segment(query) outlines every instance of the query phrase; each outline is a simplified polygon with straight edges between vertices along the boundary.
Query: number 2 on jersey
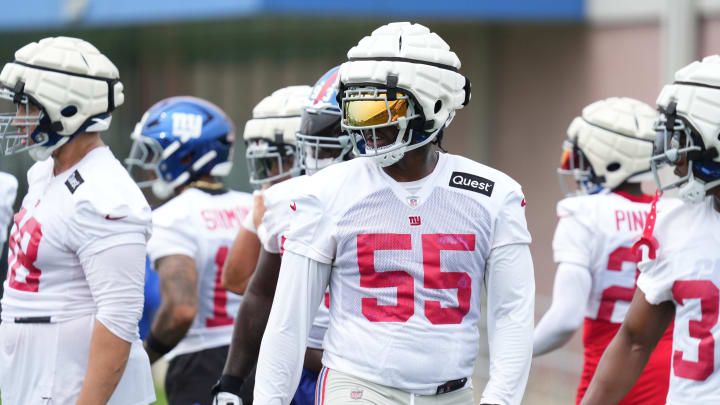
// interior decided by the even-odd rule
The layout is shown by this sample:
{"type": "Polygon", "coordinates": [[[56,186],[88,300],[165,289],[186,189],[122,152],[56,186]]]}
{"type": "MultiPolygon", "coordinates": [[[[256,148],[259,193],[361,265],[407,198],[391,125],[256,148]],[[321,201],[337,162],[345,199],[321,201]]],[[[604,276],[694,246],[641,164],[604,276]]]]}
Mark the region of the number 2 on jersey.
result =
{"type": "MultiPolygon", "coordinates": [[[[357,238],[357,251],[360,276],[360,287],[375,288],[395,287],[397,291],[397,305],[378,305],[378,298],[362,298],[362,313],[371,322],[406,322],[414,313],[414,281],[412,276],[403,270],[397,270],[377,272],[375,268],[374,252],[380,250],[412,250],[411,234],[359,234],[357,238]]],[[[426,300],[424,304],[425,315],[432,324],[459,324],[469,311],[472,288],[470,276],[464,272],[442,272],[440,264],[440,254],[441,250],[471,251],[475,250],[475,235],[471,234],[422,234],[423,270],[424,276],[423,287],[427,289],[457,289],[458,307],[442,307],[440,301],[426,300]]]]}
{"type": "MultiPolygon", "coordinates": [[[[624,301],[631,302],[636,288],[633,283],[633,287],[611,286],[603,290],[601,300],[600,306],[598,310],[597,319],[609,322],[611,321],[612,316],[616,301],[624,301]]],[[[641,259],[640,252],[634,254],[631,247],[620,246],[609,255],[607,270],[612,271],[622,271],[622,264],[626,262],[637,264],[641,259]]],[[[635,271],[636,280],[639,273],[636,266],[635,271]]]]}

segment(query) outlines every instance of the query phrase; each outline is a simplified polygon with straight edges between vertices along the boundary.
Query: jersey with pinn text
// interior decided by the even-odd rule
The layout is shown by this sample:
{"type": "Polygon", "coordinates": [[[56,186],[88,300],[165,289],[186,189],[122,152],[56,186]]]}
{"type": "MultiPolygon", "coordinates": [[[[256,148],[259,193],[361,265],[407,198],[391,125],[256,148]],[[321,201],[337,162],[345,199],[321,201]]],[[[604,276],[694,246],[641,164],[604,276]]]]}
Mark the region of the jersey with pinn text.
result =
{"type": "Polygon", "coordinates": [[[126,244],[145,244],[151,233],[151,212],[145,198],[122,166],[106,146],[91,151],[74,166],[57,175],[53,175],[53,160],[49,159],[33,164],[27,175],[29,188],[19,211],[15,214],[9,238],[8,269],[2,301],[2,322],[8,322],[50,318],[50,322],[63,322],[96,312],[96,305],[84,274],[81,259],[115,246],[126,244]]]}
{"type": "Polygon", "coordinates": [[[294,200],[296,207],[284,249],[320,262],[332,264],[330,279],[330,324],[325,340],[323,362],[325,366],[377,383],[409,391],[435,393],[436,387],[448,381],[471,376],[478,348],[481,289],[484,281],[486,262],[492,249],[509,244],[528,244],[531,240],[525,221],[525,201],[519,184],[501,172],[456,155],[440,154],[437,165],[418,190],[411,194],[369,159],[357,159],[331,166],[313,175],[305,193],[294,200]]]}
{"type": "MultiPolygon", "coordinates": [[[[633,242],[642,231],[650,208],[651,196],[633,196],[618,191],[598,194],[566,198],[557,204],[558,222],[553,242],[554,258],[557,263],[571,263],[588,272],[592,281],[588,302],[576,304],[585,306],[585,320],[583,330],[584,362],[576,399],[577,404],[581,401],[592,379],[603,353],[616,334],[626,314],[635,291],[635,283],[638,272],[636,267],[641,255],[632,252],[633,242]]],[[[670,326],[657,346],[640,378],[623,400],[622,404],[662,403],[667,395],[667,382],[670,365],[672,330],[670,326]]],[[[679,203],[676,199],[663,199],[657,203],[657,210],[661,212],[679,203]]]]}
{"type": "Polygon", "coordinates": [[[656,259],[640,262],[641,274],[637,283],[649,303],[656,305],[670,300],[675,306],[672,365],[667,403],[673,405],[720,404],[720,325],[719,321],[720,303],[720,226],[720,213],[715,209],[713,197],[708,197],[700,204],[684,204],[659,214],[654,234],[659,243],[656,259]]]}
{"type": "Polygon", "coordinates": [[[234,317],[238,310],[242,297],[224,289],[221,284],[222,269],[232,243],[253,203],[252,197],[249,193],[233,191],[212,192],[196,188],[189,188],[153,212],[153,235],[148,244],[148,252],[154,265],[158,259],[173,255],[185,255],[194,259],[197,275],[197,301],[198,309],[192,324],[186,335],[166,357],[171,358],[175,356],[230,344],[234,317]]]}
{"type": "MultiPolygon", "coordinates": [[[[290,225],[290,220],[295,207],[294,198],[302,192],[307,184],[309,176],[304,175],[294,177],[274,185],[263,192],[264,203],[266,207],[261,223],[257,230],[258,236],[264,249],[270,253],[282,254],[287,231],[290,225]]],[[[320,349],[329,323],[329,311],[330,297],[327,293],[315,316],[308,340],[308,347],[320,349]]]]}
{"type": "MultiPolygon", "coordinates": [[[[639,254],[633,254],[631,250],[634,239],[642,233],[652,197],[648,196],[637,197],[611,192],[609,193],[571,197],[561,200],[557,206],[558,223],[553,240],[554,259],[556,263],[572,263],[588,269],[592,278],[592,288],[585,310],[585,315],[587,319],[616,323],[622,323],[633,296],[637,274],[637,264],[640,260],[639,254]]],[[[660,212],[679,203],[674,199],[664,199],[658,202],[657,208],[660,212]]]]}

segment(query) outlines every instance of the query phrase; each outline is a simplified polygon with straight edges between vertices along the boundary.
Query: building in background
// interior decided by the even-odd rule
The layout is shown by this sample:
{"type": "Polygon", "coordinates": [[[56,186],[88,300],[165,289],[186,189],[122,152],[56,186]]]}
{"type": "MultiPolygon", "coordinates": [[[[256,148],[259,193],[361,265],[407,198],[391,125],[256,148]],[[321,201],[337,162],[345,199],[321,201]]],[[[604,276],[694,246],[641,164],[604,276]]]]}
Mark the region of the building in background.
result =
{"type": "MultiPolygon", "coordinates": [[[[153,0],[28,0],[6,4],[0,22],[0,62],[9,61],[15,48],[46,36],[67,35],[86,38],[116,62],[126,89],[126,103],[114,115],[113,130],[103,136],[120,158],[128,154],[131,128],[154,100],[184,93],[211,100],[229,113],[235,122],[246,122],[254,105],[272,89],[293,84],[309,84],[327,69],[343,61],[347,50],[373,29],[390,21],[411,20],[433,27],[462,57],[462,73],[472,79],[473,99],[464,111],[459,111],[443,145],[451,152],[466,155],[510,174],[523,185],[528,200],[527,217],[534,240],[532,246],[538,289],[536,311],[541,315],[549,306],[555,266],[552,261],[551,241],[556,222],[555,203],[562,197],[555,175],[567,126],[587,103],[612,96],[629,96],[653,105],[662,83],[671,79],[670,72],[704,55],[720,53],[720,2],[709,0],[555,0],[413,1],[411,10],[406,3],[369,0],[360,3],[323,0],[153,0]]],[[[535,360],[526,396],[526,404],[572,404],[582,362],[579,334],[569,346],[535,360]]],[[[30,160],[24,156],[0,157],[0,169],[14,173],[21,182],[21,194],[30,160]]],[[[228,182],[231,187],[248,190],[246,164],[236,164],[228,182]]],[[[486,375],[487,359],[480,358],[475,379],[478,398],[486,375]]],[[[244,157],[244,145],[237,144],[236,159],[244,157]]]]}

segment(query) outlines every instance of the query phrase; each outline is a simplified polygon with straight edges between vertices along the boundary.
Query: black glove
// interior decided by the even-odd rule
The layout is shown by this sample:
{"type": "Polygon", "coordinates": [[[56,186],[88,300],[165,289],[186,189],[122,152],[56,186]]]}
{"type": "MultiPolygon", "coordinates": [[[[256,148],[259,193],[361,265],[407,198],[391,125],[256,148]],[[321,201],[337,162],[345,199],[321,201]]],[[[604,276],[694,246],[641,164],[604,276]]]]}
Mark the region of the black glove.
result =
{"type": "Polygon", "coordinates": [[[242,379],[231,375],[222,375],[215,385],[211,388],[212,402],[215,405],[216,400],[219,393],[227,393],[235,395],[243,402],[237,405],[253,405],[253,395],[255,375],[255,370],[254,368],[246,381],[242,379]]]}

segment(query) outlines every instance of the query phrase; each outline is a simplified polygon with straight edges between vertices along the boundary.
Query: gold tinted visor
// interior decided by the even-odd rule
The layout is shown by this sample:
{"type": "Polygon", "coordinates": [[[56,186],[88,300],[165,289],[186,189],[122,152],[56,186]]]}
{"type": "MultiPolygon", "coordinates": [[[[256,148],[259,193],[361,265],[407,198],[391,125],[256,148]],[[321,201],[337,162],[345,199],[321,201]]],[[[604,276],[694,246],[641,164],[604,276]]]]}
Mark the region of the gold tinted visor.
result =
{"type": "Polygon", "coordinates": [[[397,93],[398,100],[387,101],[386,94],[379,94],[370,98],[366,98],[361,95],[353,96],[349,97],[344,103],[344,117],[346,126],[361,127],[367,127],[392,123],[397,121],[399,117],[407,117],[408,101],[402,93],[397,93]]]}

